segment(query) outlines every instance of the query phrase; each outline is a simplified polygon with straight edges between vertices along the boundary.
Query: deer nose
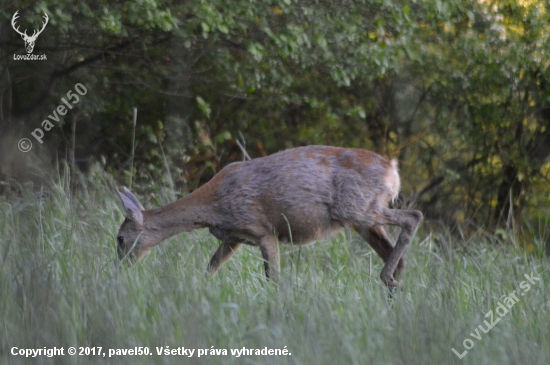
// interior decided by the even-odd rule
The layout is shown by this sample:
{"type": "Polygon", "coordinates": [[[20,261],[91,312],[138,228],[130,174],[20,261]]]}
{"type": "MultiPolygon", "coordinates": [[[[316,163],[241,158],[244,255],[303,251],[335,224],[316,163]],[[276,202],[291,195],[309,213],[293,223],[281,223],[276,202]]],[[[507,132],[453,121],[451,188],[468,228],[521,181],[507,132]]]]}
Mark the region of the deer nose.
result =
{"type": "Polygon", "coordinates": [[[127,262],[133,261],[133,259],[132,254],[127,252],[121,247],[117,247],[117,253],[119,260],[123,260],[127,262]]]}

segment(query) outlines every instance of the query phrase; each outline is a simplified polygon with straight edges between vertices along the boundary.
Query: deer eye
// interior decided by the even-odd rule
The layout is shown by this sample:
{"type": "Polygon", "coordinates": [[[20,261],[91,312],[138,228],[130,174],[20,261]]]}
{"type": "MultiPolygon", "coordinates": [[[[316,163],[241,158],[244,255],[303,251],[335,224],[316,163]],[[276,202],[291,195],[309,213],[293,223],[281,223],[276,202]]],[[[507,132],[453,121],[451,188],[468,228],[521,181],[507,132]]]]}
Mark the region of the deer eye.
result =
{"type": "Polygon", "coordinates": [[[122,236],[118,236],[117,239],[118,245],[121,246],[124,244],[124,238],[122,236]]]}

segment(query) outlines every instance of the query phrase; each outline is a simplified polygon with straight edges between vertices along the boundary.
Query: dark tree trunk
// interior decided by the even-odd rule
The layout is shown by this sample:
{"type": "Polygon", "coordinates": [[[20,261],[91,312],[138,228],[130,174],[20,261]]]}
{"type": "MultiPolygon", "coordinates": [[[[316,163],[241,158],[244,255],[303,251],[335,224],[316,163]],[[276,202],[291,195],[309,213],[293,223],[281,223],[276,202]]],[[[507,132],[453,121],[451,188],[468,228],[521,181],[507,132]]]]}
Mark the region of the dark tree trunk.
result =
{"type": "Polygon", "coordinates": [[[527,175],[520,179],[518,166],[512,165],[505,165],[502,171],[503,179],[498,189],[497,202],[493,215],[495,225],[498,225],[505,221],[507,225],[514,224],[517,226],[520,222],[521,214],[526,202],[526,196],[532,184],[533,179],[540,171],[550,156],[550,108],[545,108],[540,113],[541,125],[545,127],[542,132],[537,133],[528,144],[527,153],[529,167],[527,171],[527,175]]]}
{"type": "MultiPolygon", "coordinates": [[[[374,82],[373,91],[374,107],[371,109],[366,111],[366,116],[365,120],[368,128],[369,137],[373,144],[374,151],[380,154],[386,154],[387,138],[388,132],[390,128],[389,121],[395,120],[395,99],[393,93],[393,80],[382,79],[374,82]]],[[[394,125],[397,123],[391,123],[394,125]]]]}
{"type": "Polygon", "coordinates": [[[521,212],[525,204],[525,190],[531,185],[526,183],[527,179],[518,180],[518,169],[512,165],[508,165],[503,168],[503,180],[498,188],[497,203],[494,212],[493,221],[497,227],[499,225],[503,222],[508,226],[518,224],[521,217],[521,212]]]}

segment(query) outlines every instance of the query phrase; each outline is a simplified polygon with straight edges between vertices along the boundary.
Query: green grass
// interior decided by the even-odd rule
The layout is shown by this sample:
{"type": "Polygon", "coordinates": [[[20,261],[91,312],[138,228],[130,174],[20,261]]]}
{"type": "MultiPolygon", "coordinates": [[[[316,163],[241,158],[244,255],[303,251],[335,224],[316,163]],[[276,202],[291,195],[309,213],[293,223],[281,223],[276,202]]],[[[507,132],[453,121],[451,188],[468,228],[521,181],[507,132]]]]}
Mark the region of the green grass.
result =
{"type": "MultiPolygon", "coordinates": [[[[53,179],[41,195],[31,188],[23,187],[19,196],[0,199],[0,364],[287,364],[547,364],[550,357],[549,285],[548,259],[536,249],[534,254],[526,254],[512,245],[498,245],[485,238],[463,242],[454,240],[443,232],[430,232],[424,223],[409,250],[403,288],[392,305],[388,305],[387,293],[378,276],[383,262],[353,234],[349,243],[344,234],[308,247],[282,246],[282,283],[279,289],[265,281],[259,249],[245,247],[239,250],[213,279],[205,279],[204,274],[208,260],[218,246],[216,240],[205,231],[197,231],[175,237],[157,248],[145,261],[128,269],[115,260],[115,236],[123,217],[111,180],[103,173],[95,171],[70,195],[63,175],[53,179]],[[73,356],[29,358],[10,355],[13,346],[20,348],[65,347],[102,346],[103,350],[147,346],[154,355],[113,357],[73,356]],[[524,274],[533,272],[541,278],[487,334],[480,331],[481,341],[469,336],[484,320],[484,316],[525,280],[524,274]],[[186,358],[178,356],[157,356],[155,347],[227,349],[229,355],[186,358]],[[265,348],[281,349],[286,346],[291,356],[231,356],[230,349],[265,348]],[[451,248],[444,256],[431,236],[444,235],[451,248]],[[474,346],[461,361],[451,350],[464,351],[463,340],[472,338],[474,346]]],[[[167,203],[170,193],[160,189],[153,197],[154,204],[167,203]]],[[[534,239],[541,247],[545,238],[541,235],[534,239]]]]}

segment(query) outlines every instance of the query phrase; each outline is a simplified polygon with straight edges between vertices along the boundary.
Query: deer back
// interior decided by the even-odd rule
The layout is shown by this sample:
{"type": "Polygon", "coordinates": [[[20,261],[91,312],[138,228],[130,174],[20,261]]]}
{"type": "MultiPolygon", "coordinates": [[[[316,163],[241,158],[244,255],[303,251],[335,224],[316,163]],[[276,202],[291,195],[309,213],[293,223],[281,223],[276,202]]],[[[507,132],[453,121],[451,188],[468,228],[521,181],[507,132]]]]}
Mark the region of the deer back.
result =
{"type": "Polygon", "coordinates": [[[312,241],[346,225],[373,220],[381,209],[398,194],[400,182],[396,163],[368,150],[318,146],[308,146],[286,150],[263,158],[230,164],[210,181],[194,193],[211,197],[216,218],[208,224],[212,233],[222,239],[231,237],[253,241],[268,231],[283,240],[293,239],[296,243],[312,241]]]}

